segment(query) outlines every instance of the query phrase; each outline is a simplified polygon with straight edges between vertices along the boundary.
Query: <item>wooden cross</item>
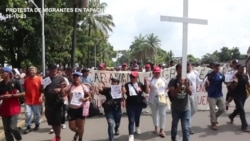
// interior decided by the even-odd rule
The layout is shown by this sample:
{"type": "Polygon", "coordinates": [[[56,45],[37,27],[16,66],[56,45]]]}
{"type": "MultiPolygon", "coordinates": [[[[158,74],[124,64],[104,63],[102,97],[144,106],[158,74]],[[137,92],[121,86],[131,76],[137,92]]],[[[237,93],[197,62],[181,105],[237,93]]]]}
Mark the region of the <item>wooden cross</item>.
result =
{"type": "Polygon", "coordinates": [[[178,22],[183,23],[183,30],[182,47],[182,78],[186,78],[187,74],[187,56],[188,38],[188,25],[189,23],[196,24],[200,24],[207,25],[208,23],[208,21],[207,20],[199,19],[188,18],[188,0],[183,0],[183,17],[164,16],[161,16],[160,19],[161,21],[178,22]]]}

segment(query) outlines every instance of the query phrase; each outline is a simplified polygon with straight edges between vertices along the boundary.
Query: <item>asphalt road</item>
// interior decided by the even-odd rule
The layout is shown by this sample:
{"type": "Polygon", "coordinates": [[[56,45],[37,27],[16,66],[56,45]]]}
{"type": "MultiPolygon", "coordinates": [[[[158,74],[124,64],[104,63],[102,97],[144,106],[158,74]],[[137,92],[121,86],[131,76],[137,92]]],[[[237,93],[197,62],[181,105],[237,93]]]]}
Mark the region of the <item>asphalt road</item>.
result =
{"type": "MultiPolygon", "coordinates": [[[[229,120],[227,116],[235,107],[230,107],[228,111],[221,116],[218,120],[219,124],[219,130],[215,131],[210,129],[209,124],[210,124],[209,111],[199,111],[192,119],[192,123],[195,134],[191,136],[191,141],[249,141],[250,133],[246,133],[241,131],[241,125],[239,117],[236,117],[234,124],[229,124],[228,122],[229,120]]],[[[84,137],[84,141],[108,141],[107,130],[107,125],[105,117],[97,117],[95,118],[89,118],[86,120],[84,137]]],[[[170,134],[171,120],[171,115],[169,112],[167,115],[166,134],[166,138],[161,138],[151,133],[154,128],[150,114],[144,114],[141,118],[141,123],[140,125],[142,133],[141,135],[135,135],[135,141],[162,141],[171,140],[170,134]]],[[[23,141],[49,141],[53,138],[54,134],[48,134],[50,128],[47,124],[45,119],[41,124],[41,128],[39,131],[33,132],[23,136],[23,141]]],[[[128,141],[128,120],[125,114],[122,118],[120,129],[120,135],[115,137],[115,141],[128,141]]],[[[67,128],[62,130],[62,141],[71,141],[73,137],[74,133],[67,128]]],[[[250,122],[250,102],[249,98],[246,104],[247,118],[248,122],[250,122]]],[[[179,123],[178,141],[182,140],[180,124],[179,123]]]]}

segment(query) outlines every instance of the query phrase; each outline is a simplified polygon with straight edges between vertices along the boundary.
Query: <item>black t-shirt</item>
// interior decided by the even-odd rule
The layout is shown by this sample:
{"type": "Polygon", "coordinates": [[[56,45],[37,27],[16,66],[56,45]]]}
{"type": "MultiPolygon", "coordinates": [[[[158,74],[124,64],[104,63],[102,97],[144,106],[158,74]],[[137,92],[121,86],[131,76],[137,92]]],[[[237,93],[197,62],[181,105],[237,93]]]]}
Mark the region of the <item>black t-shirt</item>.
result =
{"type": "MultiPolygon", "coordinates": [[[[189,93],[188,95],[187,90],[187,89],[185,85],[183,85],[182,84],[181,89],[176,95],[171,97],[172,101],[171,99],[171,109],[174,111],[185,111],[190,109],[189,93]]],[[[179,84],[177,76],[176,78],[171,79],[169,83],[168,87],[174,87],[176,89],[178,86],[179,84]]]]}
{"type": "Polygon", "coordinates": [[[19,91],[19,93],[23,92],[23,88],[20,83],[20,82],[14,79],[10,79],[10,80],[6,85],[3,80],[0,82],[0,95],[5,94],[7,92],[10,94],[14,93],[11,91],[14,90],[14,89],[19,91]]]}
{"type": "Polygon", "coordinates": [[[130,82],[129,82],[125,84],[126,94],[127,97],[126,102],[126,106],[136,106],[140,105],[141,99],[140,97],[144,94],[143,93],[145,90],[146,89],[145,84],[144,86],[141,82],[137,82],[139,90],[140,91],[136,90],[137,91],[137,95],[135,96],[131,96],[129,90],[129,85],[130,85],[136,89],[132,83],[130,82]]]}
{"type": "Polygon", "coordinates": [[[103,91],[101,92],[100,93],[106,97],[106,100],[113,100],[113,105],[112,103],[113,110],[121,110],[121,98],[119,99],[113,99],[111,95],[111,88],[103,88],[103,91]]]}
{"type": "Polygon", "coordinates": [[[61,87],[61,83],[65,81],[65,79],[61,76],[57,76],[55,77],[50,77],[51,81],[51,85],[50,83],[44,90],[45,102],[45,106],[50,107],[56,107],[57,105],[56,100],[57,102],[58,95],[59,94],[55,93],[54,89],[59,88],[61,87]]]}
{"type": "Polygon", "coordinates": [[[243,74],[236,73],[235,77],[236,76],[238,80],[238,84],[236,86],[233,90],[232,95],[234,97],[246,97],[246,86],[248,83],[248,79],[247,75],[243,74]]]}

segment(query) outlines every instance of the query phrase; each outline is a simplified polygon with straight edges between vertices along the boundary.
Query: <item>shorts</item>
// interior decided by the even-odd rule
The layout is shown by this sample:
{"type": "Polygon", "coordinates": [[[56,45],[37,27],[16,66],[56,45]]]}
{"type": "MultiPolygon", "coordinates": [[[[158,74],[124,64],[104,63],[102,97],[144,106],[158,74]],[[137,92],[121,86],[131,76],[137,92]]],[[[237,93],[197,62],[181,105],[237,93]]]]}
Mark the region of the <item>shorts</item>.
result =
{"type": "Polygon", "coordinates": [[[48,125],[60,126],[62,122],[62,118],[63,114],[62,108],[52,108],[46,107],[45,110],[45,114],[47,121],[48,125]]]}
{"type": "Polygon", "coordinates": [[[85,116],[82,115],[83,108],[82,107],[77,109],[69,108],[68,111],[68,120],[71,121],[79,119],[85,119],[85,116]]]}

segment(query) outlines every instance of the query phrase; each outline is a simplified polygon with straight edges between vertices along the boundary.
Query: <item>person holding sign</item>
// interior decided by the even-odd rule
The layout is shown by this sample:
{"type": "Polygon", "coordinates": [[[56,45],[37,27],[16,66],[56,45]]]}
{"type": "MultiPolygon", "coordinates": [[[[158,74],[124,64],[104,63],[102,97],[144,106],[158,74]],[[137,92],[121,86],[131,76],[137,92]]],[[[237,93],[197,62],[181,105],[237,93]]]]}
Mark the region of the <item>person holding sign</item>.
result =
{"type": "Polygon", "coordinates": [[[169,88],[170,94],[172,98],[171,108],[172,114],[172,118],[171,137],[172,141],[176,141],[177,131],[178,124],[179,120],[181,121],[181,125],[183,138],[183,141],[190,141],[190,134],[188,129],[189,127],[190,113],[191,115],[190,106],[190,95],[192,95],[191,85],[188,79],[183,79],[181,74],[182,66],[181,64],[177,64],[176,67],[177,76],[176,77],[171,79],[168,86],[169,88]]]}
{"type": "Polygon", "coordinates": [[[148,93],[149,90],[147,84],[148,86],[148,82],[147,78],[145,79],[144,80],[144,85],[140,82],[138,82],[138,79],[139,75],[137,71],[132,71],[130,74],[130,82],[127,83],[123,86],[122,91],[123,94],[126,94],[127,99],[126,100],[126,107],[129,123],[128,127],[129,131],[129,141],[134,141],[134,126],[136,126],[136,132],[137,134],[141,134],[141,132],[139,128],[140,120],[140,116],[142,111],[143,105],[143,92],[148,93]]]}
{"type": "Polygon", "coordinates": [[[115,77],[114,77],[112,78],[111,79],[111,87],[104,87],[104,83],[100,83],[99,86],[99,93],[105,96],[106,98],[106,100],[102,105],[104,109],[104,110],[108,125],[108,131],[109,141],[113,141],[114,139],[114,135],[113,130],[115,130],[115,135],[119,135],[119,128],[122,115],[121,107],[121,103],[123,98],[123,96],[121,92],[121,85],[119,85],[119,79],[115,77]]]}
{"type": "Polygon", "coordinates": [[[149,105],[151,109],[152,113],[152,117],[155,128],[155,133],[158,134],[159,134],[159,136],[164,138],[165,136],[164,130],[165,128],[166,120],[167,102],[167,93],[166,93],[168,86],[168,84],[166,80],[160,76],[161,74],[161,68],[159,67],[155,67],[153,70],[153,77],[152,77],[148,79],[149,87],[150,91],[149,92],[149,105]],[[157,128],[160,128],[160,131],[159,129],[157,128]],[[157,131],[159,130],[159,132],[157,131]]]}
{"type": "Polygon", "coordinates": [[[52,141],[61,141],[60,132],[61,134],[61,127],[64,101],[63,98],[64,94],[63,96],[62,90],[66,87],[65,79],[61,76],[58,76],[57,64],[51,64],[48,66],[48,70],[49,72],[47,77],[43,79],[42,83],[44,88],[45,104],[45,114],[48,124],[51,125],[55,134],[55,136],[52,141]]]}
{"type": "Polygon", "coordinates": [[[69,123],[69,127],[71,131],[75,132],[75,134],[72,141],[82,141],[83,134],[84,132],[85,116],[83,116],[83,104],[88,101],[89,101],[91,97],[88,91],[88,90],[87,86],[86,86],[81,83],[81,79],[82,73],[78,72],[75,72],[71,75],[73,75],[73,80],[72,84],[66,87],[67,88],[62,91],[65,93],[63,94],[68,96],[69,103],[68,116],[69,123]]]}

